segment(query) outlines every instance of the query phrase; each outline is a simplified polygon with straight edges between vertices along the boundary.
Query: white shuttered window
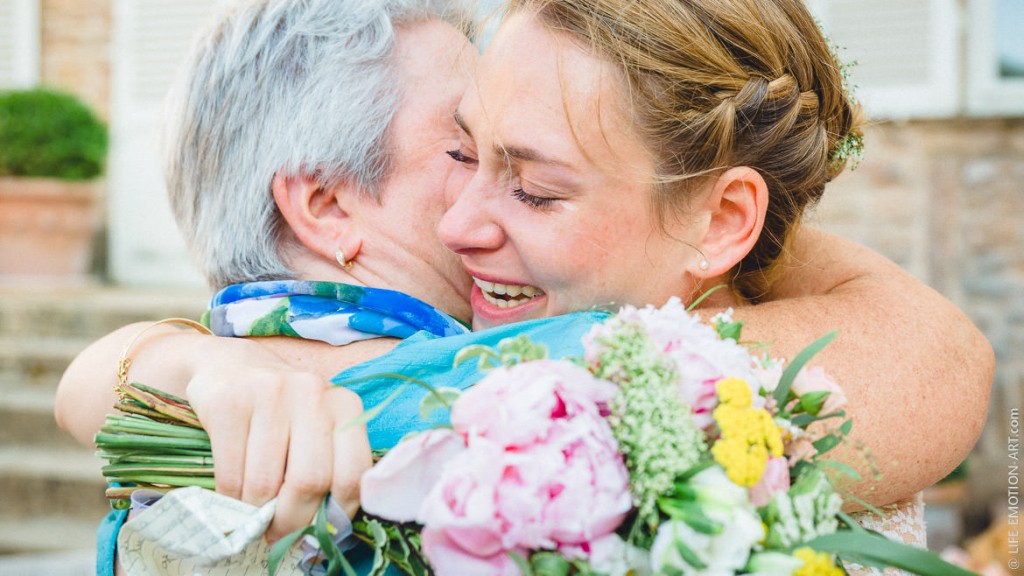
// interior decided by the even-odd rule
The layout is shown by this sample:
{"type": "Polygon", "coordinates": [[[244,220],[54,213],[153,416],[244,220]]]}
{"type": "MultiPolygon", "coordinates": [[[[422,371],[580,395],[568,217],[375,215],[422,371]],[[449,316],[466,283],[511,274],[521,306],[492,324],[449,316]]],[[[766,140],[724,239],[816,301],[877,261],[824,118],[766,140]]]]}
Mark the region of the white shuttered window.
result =
{"type": "Polygon", "coordinates": [[[112,147],[110,166],[110,251],[111,274],[121,283],[132,285],[172,285],[203,286],[203,281],[193,265],[170,210],[161,166],[160,145],[164,98],[195,37],[217,9],[219,3],[208,0],[115,0],[114,18],[112,147]]]}
{"type": "Polygon", "coordinates": [[[960,43],[959,38],[960,16],[957,0],[808,0],[807,4],[819,19],[834,43],[842,48],[839,56],[846,62],[857,61],[851,75],[858,95],[872,118],[937,117],[954,115],[960,110],[960,43]]]}
{"type": "Polygon", "coordinates": [[[21,88],[31,87],[38,83],[39,75],[40,34],[39,7],[39,0],[0,0],[0,89],[21,88]]]}
{"type": "Polygon", "coordinates": [[[1024,115],[1024,0],[970,0],[968,15],[968,63],[966,77],[967,112],[973,115],[1024,115]]]}

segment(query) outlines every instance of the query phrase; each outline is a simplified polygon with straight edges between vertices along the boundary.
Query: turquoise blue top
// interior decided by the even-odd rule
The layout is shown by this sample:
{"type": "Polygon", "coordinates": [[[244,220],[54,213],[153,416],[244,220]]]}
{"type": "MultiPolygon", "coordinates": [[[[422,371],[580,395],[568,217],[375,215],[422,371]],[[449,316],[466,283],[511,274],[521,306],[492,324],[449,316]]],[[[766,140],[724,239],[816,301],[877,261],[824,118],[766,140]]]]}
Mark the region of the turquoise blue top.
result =
{"type": "MultiPolygon", "coordinates": [[[[546,345],[551,358],[581,357],[583,353],[581,338],[594,324],[609,316],[602,312],[579,312],[561,316],[506,325],[478,332],[444,338],[436,338],[422,332],[405,340],[388,354],[347,369],[333,378],[333,382],[343,385],[359,394],[368,411],[385,400],[404,382],[395,378],[380,377],[349,384],[348,381],[388,374],[397,374],[418,379],[434,387],[468,388],[482,377],[475,361],[468,361],[453,369],[454,355],[469,345],[495,346],[502,339],[525,334],[534,342],[546,345]]],[[[398,397],[367,425],[371,446],[375,449],[391,448],[408,432],[432,428],[441,423],[447,423],[447,414],[437,410],[429,420],[421,420],[419,413],[420,402],[428,392],[420,386],[407,385],[398,397]]]]}
{"type": "MultiPolygon", "coordinates": [[[[454,356],[464,347],[477,344],[491,346],[508,337],[525,334],[534,342],[545,344],[552,358],[583,356],[581,337],[595,324],[608,316],[602,312],[584,312],[508,325],[473,333],[457,322],[421,301],[397,292],[322,282],[277,281],[243,284],[226,288],[214,296],[208,316],[210,325],[217,334],[227,336],[283,335],[337,343],[381,336],[405,338],[392,352],[341,372],[332,381],[341,385],[358,378],[369,378],[346,386],[361,396],[366,409],[371,409],[393,394],[405,381],[381,376],[395,373],[421,380],[435,387],[467,388],[482,377],[474,362],[467,362],[453,369],[454,356]]],[[[427,392],[419,386],[409,385],[375,418],[367,424],[372,448],[391,448],[408,432],[426,429],[447,421],[447,414],[437,411],[425,422],[419,415],[420,401],[427,392]]],[[[98,530],[97,575],[114,575],[117,532],[127,517],[127,511],[114,510],[102,521],[98,530]]],[[[370,559],[356,551],[353,560],[360,573],[368,572],[370,559]]]]}

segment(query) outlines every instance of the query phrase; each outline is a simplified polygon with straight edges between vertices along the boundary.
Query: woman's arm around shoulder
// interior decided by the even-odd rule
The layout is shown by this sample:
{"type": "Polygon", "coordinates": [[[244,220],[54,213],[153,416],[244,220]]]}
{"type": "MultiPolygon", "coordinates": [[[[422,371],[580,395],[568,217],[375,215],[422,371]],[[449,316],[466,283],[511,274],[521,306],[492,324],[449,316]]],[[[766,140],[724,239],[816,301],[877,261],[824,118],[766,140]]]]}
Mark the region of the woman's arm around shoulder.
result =
{"type": "Polygon", "coordinates": [[[860,245],[807,227],[798,232],[789,267],[767,303],[737,309],[734,318],[746,322],[745,338],[770,343],[771,354],[792,359],[806,344],[836,328],[840,335],[811,362],[824,366],[848,396],[847,413],[855,421],[849,443],[836,455],[859,470],[864,478],[852,488],[856,495],[877,506],[901,500],[943,478],[967,456],[979,436],[985,420],[994,369],[994,355],[986,338],[955,305],[884,257],[860,245]]]}

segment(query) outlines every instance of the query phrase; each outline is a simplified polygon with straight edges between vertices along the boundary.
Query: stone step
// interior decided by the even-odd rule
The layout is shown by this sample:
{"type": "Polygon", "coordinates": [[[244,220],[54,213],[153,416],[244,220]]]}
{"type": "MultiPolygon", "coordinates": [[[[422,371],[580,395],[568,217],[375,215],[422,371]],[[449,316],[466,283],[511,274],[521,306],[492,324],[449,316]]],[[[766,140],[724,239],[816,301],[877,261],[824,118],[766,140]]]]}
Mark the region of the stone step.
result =
{"type": "MultiPolygon", "coordinates": [[[[67,520],[74,519],[85,523],[96,522],[109,511],[109,505],[104,495],[106,483],[100,473],[101,461],[95,457],[90,449],[41,450],[20,446],[6,446],[0,449],[0,493],[3,497],[0,501],[0,522],[18,522],[58,516],[67,520]]],[[[67,549],[66,545],[52,547],[52,549],[67,549]]]]}
{"type": "MultiPolygon", "coordinates": [[[[12,520],[0,518],[0,574],[11,574],[6,569],[4,560],[11,557],[12,565],[15,561],[10,555],[21,556],[21,561],[16,564],[35,564],[42,559],[37,558],[36,562],[24,555],[73,551],[81,553],[88,550],[94,563],[96,540],[96,531],[100,518],[93,521],[61,517],[60,515],[51,515],[46,517],[12,520]]],[[[24,574],[51,574],[51,572],[41,570],[34,572],[20,572],[24,574]]],[[[94,565],[88,574],[95,574],[94,565]]]]}
{"type": "MultiPolygon", "coordinates": [[[[0,410],[0,555],[93,550],[96,524],[110,509],[103,492],[106,484],[100,473],[101,463],[91,448],[81,447],[57,427],[52,415],[55,391],[61,375],[74,356],[95,339],[128,323],[172,317],[197,318],[206,307],[208,295],[201,291],[149,291],[86,287],[31,290],[0,286],[0,410]]],[[[0,573],[55,574],[92,573],[91,552],[85,558],[79,552],[77,567],[60,573],[57,567],[68,564],[57,557],[31,556],[0,556],[0,573]]]]}
{"type": "Polygon", "coordinates": [[[58,426],[53,416],[54,404],[54,392],[40,387],[10,386],[0,385],[3,395],[3,402],[0,402],[0,446],[19,446],[26,449],[39,450],[51,449],[64,450],[79,450],[81,446],[58,426]]]}
{"type": "Polygon", "coordinates": [[[136,290],[96,287],[79,288],[26,290],[22,289],[0,288],[0,334],[11,336],[76,337],[91,340],[129,323],[175,316],[197,318],[207,306],[208,294],[200,290],[136,290]]]}
{"type": "MultiPolygon", "coordinates": [[[[89,576],[95,574],[95,549],[87,549],[58,552],[19,553],[0,556],[0,574],[7,576],[89,576]]],[[[67,529],[57,520],[47,519],[36,531],[44,538],[54,538],[54,530],[67,529]]],[[[4,544],[6,537],[6,527],[0,523],[0,547],[4,544]]],[[[24,525],[9,527],[13,530],[24,530],[24,525]]],[[[17,541],[18,549],[24,549],[17,541]]]]}
{"type": "Polygon", "coordinates": [[[66,368],[78,353],[87,347],[93,338],[21,336],[23,335],[0,334],[0,388],[10,386],[37,387],[54,393],[61,376],[66,368]]]}

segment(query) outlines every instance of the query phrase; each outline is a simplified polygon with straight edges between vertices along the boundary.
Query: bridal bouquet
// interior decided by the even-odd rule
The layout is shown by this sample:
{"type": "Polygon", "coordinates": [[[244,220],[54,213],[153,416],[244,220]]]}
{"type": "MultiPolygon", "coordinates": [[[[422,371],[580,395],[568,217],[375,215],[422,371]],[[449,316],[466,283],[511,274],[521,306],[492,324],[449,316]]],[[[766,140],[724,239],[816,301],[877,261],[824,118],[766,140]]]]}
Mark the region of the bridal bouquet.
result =
{"type": "Polygon", "coordinates": [[[740,341],[741,324],[719,314],[708,327],[675,300],[660,309],[627,307],[584,337],[585,358],[578,361],[546,359],[544,349],[522,337],[501,343],[497,349],[472,347],[461,352],[457,362],[477,358],[488,375],[451,403],[451,427],[409,435],[364,475],[361,489],[363,509],[370,516],[418,531],[418,549],[437,575],[631,574],[831,576],[845,574],[842,559],[875,566],[892,565],[924,574],[963,574],[926,552],[895,543],[864,529],[841,511],[844,502],[825,470],[856,476],[850,468],[820,457],[841,442],[852,426],[841,409],[845,396],[820,368],[806,367],[806,362],[835,335],[821,338],[788,364],[753,355],[740,341]]]}
{"type": "MultiPolygon", "coordinates": [[[[842,442],[853,425],[842,410],[845,399],[840,388],[820,369],[806,364],[835,334],[820,338],[787,364],[756,353],[759,347],[741,342],[742,325],[723,313],[706,325],[674,299],[660,309],[626,307],[584,337],[584,358],[548,360],[545,348],[522,336],[501,342],[496,348],[473,346],[461,351],[456,362],[476,361],[486,377],[464,392],[448,388],[432,389],[420,409],[425,419],[434,409],[449,409],[451,426],[407,436],[364,475],[361,488],[363,509],[353,521],[353,535],[374,549],[373,574],[383,574],[391,565],[409,574],[470,575],[689,575],[828,576],[845,574],[844,562],[901,568],[919,574],[940,576],[970,574],[925,551],[894,542],[864,529],[842,511],[844,499],[833,486],[833,477],[857,477],[852,468],[821,457],[842,442]]],[[[194,485],[213,487],[213,468],[208,439],[186,401],[134,383],[126,387],[120,409],[134,414],[111,417],[96,442],[110,465],[103,471],[111,480],[160,489],[194,485]]],[[[325,502],[313,525],[279,541],[269,558],[271,575],[295,542],[320,550],[308,559],[331,574],[355,574],[338,546],[325,502]]],[[[109,497],[126,499],[133,488],[111,488],[109,497]]]]}

